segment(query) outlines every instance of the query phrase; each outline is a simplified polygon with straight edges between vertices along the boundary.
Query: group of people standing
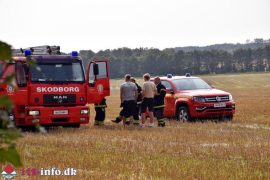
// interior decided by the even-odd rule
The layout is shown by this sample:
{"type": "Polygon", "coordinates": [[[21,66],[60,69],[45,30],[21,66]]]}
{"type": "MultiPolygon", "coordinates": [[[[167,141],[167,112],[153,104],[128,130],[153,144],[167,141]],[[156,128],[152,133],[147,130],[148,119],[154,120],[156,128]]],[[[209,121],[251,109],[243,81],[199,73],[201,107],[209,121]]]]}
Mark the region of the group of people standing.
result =
{"type": "Polygon", "coordinates": [[[150,74],[147,73],[143,75],[144,82],[141,88],[133,77],[129,74],[125,75],[125,81],[120,87],[120,95],[121,105],[122,109],[119,115],[113,122],[118,123],[122,121],[124,125],[128,125],[132,123],[135,125],[140,125],[140,120],[139,118],[141,114],[141,126],[144,127],[146,122],[146,116],[149,116],[150,120],[149,126],[151,127],[154,126],[154,116],[156,117],[158,122],[158,126],[165,127],[165,122],[163,117],[164,105],[164,98],[166,94],[166,88],[162,85],[159,77],[155,77],[154,82],[150,81],[150,74]]]}
{"type": "MultiPolygon", "coordinates": [[[[119,123],[122,121],[124,125],[128,125],[132,124],[136,125],[140,125],[145,128],[147,115],[150,119],[150,123],[148,123],[149,128],[154,126],[154,117],[156,117],[158,122],[158,126],[165,127],[165,122],[163,117],[164,105],[164,98],[166,94],[166,90],[165,86],[161,84],[161,81],[159,77],[155,77],[153,82],[149,80],[151,77],[149,73],[143,74],[144,82],[142,87],[138,84],[134,78],[129,74],[125,74],[125,81],[120,87],[120,94],[121,106],[122,108],[120,112],[118,117],[114,120],[111,121],[115,123],[119,123]],[[141,117],[141,125],[140,122],[140,115],[141,117]]],[[[95,120],[95,125],[103,125],[105,118],[105,108],[107,107],[105,98],[100,104],[95,104],[96,115],[95,120]]]]}

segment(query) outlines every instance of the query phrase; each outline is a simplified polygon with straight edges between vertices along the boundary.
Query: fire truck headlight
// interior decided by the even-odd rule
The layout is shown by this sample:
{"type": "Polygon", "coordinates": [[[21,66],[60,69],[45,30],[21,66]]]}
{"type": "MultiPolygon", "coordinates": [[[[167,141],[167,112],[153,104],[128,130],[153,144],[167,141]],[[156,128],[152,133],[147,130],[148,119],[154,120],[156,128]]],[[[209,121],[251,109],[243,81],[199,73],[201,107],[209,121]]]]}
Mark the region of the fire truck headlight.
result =
{"type": "Polygon", "coordinates": [[[39,116],[40,114],[39,110],[29,110],[28,113],[28,115],[33,116],[39,116]]]}
{"type": "Polygon", "coordinates": [[[89,109],[84,109],[80,111],[81,115],[85,115],[89,114],[89,109]]]}

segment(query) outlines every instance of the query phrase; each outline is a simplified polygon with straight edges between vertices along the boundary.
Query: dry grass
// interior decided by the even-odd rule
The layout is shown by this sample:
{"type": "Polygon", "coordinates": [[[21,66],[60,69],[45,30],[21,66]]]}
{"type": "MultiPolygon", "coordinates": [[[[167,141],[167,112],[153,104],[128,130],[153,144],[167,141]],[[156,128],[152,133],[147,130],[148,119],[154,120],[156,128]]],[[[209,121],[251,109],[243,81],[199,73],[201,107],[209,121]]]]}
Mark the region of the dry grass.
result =
{"type": "MultiPolygon", "coordinates": [[[[236,75],[206,76],[202,77],[217,87],[231,92],[234,96],[237,103],[237,112],[233,123],[181,123],[174,121],[167,121],[167,128],[148,128],[142,129],[134,127],[123,128],[119,125],[111,124],[109,120],[114,118],[119,112],[119,98],[117,88],[121,81],[112,81],[112,96],[108,98],[107,120],[105,127],[95,127],[91,124],[76,130],[60,128],[45,134],[26,133],[19,143],[19,150],[22,156],[24,167],[51,167],[55,166],[60,168],[69,167],[74,167],[79,170],[78,175],[73,179],[270,179],[270,74],[242,74],[236,75]]],[[[57,177],[65,180],[68,177],[57,177]]]]}

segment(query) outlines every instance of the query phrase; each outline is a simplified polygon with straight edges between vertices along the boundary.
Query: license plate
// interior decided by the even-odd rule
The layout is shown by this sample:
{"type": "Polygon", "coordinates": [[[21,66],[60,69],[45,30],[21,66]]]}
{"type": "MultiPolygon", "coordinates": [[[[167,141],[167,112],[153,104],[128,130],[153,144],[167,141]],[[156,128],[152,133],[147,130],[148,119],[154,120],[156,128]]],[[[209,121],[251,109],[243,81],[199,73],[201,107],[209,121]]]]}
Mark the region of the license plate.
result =
{"type": "Polygon", "coordinates": [[[226,103],[222,102],[223,103],[215,103],[214,106],[215,108],[219,108],[226,107],[226,103]]]}
{"type": "Polygon", "coordinates": [[[54,110],[53,114],[54,112],[54,115],[67,115],[68,114],[68,110],[54,110]]]}

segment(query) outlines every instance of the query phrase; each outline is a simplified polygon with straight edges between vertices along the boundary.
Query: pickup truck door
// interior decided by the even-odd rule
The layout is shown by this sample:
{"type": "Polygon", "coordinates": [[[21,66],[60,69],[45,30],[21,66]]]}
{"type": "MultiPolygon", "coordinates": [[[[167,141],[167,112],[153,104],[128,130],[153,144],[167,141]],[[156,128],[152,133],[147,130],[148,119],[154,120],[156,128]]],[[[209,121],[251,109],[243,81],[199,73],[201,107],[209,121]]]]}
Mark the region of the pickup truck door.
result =
{"type": "Polygon", "coordinates": [[[166,88],[166,95],[164,100],[165,104],[164,115],[166,117],[174,117],[174,112],[175,106],[174,108],[175,102],[175,94],[171,92],[173,92],[173,88],[172,84],[169,81],[163,80],[161,82],[166,88]]]}
{"type": "Polygon", "coordinates": [[[104,97],[111,95],[110,94],[110,88],[109,69],[109,60],[92,60],[88,66],[86,81],[87,79],[87,101],[89,104],[94,103],[100,103],[104,97]]]}

